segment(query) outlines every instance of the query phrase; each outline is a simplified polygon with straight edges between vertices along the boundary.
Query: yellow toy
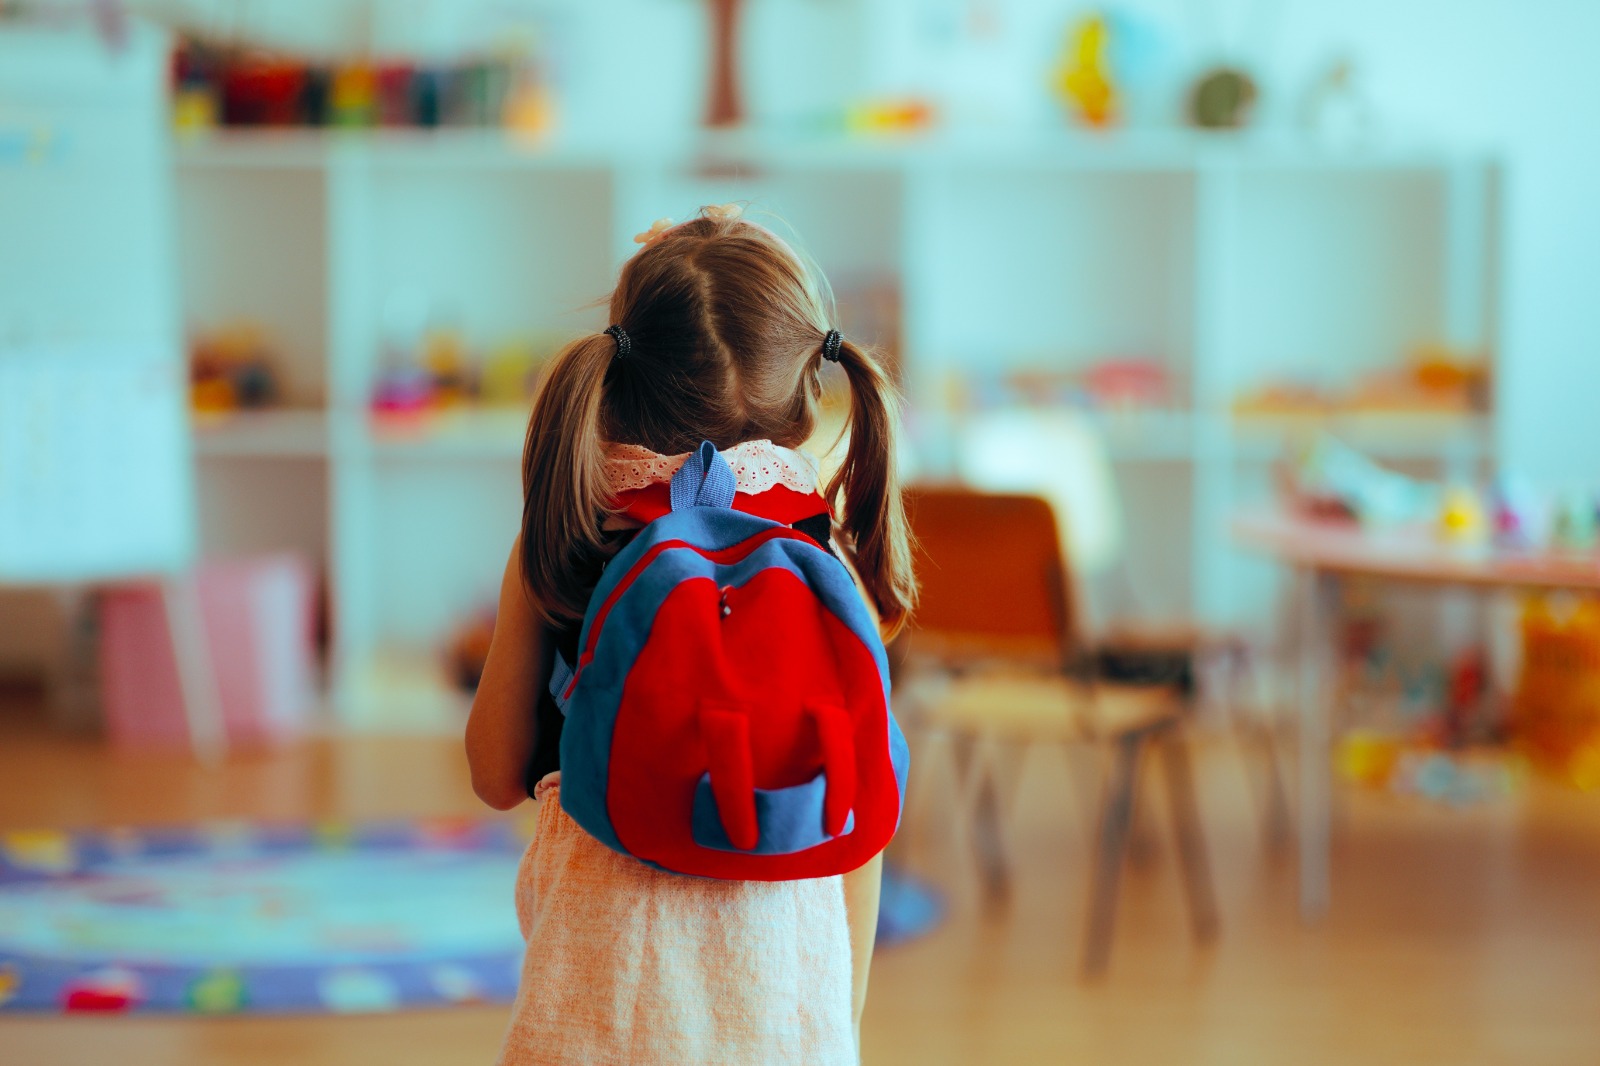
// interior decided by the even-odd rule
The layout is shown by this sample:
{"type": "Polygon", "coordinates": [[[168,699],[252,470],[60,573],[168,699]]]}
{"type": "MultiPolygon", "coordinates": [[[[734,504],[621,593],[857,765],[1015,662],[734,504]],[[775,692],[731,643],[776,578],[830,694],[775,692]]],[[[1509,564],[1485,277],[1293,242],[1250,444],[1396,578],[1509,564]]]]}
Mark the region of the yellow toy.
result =
{"type": "Polygon", "coordinates": [[[891,99],[886,98],[864,101],[851,106],[846,110],[846,127],[851,133],[870,134],[887,134],[913,132],[925,129],[933,125],[936,116],[932,106],[925,101],[914,98],[891,99]]]}
{"type": "Polygon", "coordinates": [[[1336,751],[1336,764],[1341,775],[1347,780],[1372,787],[1387,787],[1404,750],[1404,745],[1399,738],[1379,732],[1358,729],[1350,731],[1340,742],[1336,751]]]}
{"type": "Polygon", "coordinates": [[[450,329],[436,329],[428,332],[422,340],[420,361],[424,370],[432,377],[434,384],[432,405],[437,408],[452,408],[464,405],[470,397],[471,385],[465,340],[457,331],[450,329]]]}
{"type": "Polygon", "coordinates": [[[1104,14],[1093,14],[1070,28],[1055,80],[1056,89],[1084,123],[1095,128],[1104,128],[1113,124],[1117,117],[1119,97],[1109,64],[1109,26],[1104,14]]]}
{"type": "Polygon", "coordinates": [[[1488,528],[1483,505],[1479,496],[1471,487],[1456,485],[1445,489],[1439,517],[1439,532],[1442,540],[1448,543],[1461,544],[1476,544],[1486,539],[1488,528]]]}

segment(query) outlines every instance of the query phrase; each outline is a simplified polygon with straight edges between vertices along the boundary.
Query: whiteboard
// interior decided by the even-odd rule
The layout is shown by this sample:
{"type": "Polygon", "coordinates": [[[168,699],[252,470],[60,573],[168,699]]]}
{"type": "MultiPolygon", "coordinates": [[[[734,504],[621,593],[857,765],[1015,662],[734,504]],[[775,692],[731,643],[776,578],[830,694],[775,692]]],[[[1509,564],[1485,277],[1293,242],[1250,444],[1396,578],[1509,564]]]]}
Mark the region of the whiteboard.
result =
{"type": "Polygon", "coordinates": [[[191,562],[196,545],[193,461],[186,414],[186,379],[176,301],[171,203],[172,185],[165,98],[166,40],[154,30],[138,29],[120,51],[110,51],[87,29],[25,28],[0,23],[0,583],[71,582],[179,570],[191,562]]]}

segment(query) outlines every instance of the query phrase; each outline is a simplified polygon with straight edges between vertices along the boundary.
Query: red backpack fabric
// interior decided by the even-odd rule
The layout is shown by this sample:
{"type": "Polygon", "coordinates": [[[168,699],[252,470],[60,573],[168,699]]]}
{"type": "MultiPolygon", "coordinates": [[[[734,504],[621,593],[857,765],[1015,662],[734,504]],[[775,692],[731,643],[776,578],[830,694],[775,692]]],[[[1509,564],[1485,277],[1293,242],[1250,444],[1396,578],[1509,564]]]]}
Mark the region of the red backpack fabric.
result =
{"type": "MultiPolygon", "coordinates": [[[[727,879],[785,880],[841,874],[861,865],[884,849],[898,826],[909,760],[903,736],[890,711],[887,662],[879,633],[846,567],[815,540],[774,519],[737,509],[734,472],[708,441],[672,477],[663,514],[648,523],[608,565],[585,613],[577,663],[556,662],[550,688],[566,718],[561,738],[562,806],[583,828],[607,845],[666,871],[727,879]]],[[[784,511],[803,509],[785,496],[784,511]]]]}

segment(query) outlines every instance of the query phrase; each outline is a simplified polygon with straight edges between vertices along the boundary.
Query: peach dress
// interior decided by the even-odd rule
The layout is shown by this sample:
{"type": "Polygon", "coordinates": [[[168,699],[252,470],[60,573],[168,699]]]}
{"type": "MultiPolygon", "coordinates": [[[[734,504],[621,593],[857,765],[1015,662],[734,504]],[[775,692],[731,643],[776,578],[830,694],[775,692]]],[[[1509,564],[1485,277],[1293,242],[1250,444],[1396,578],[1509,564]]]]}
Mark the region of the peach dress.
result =
{"type": "Polygon", "coordinates": [[[842,1066],[858,1062],[852,1019],[852,960],[842,877],[785,882],[720,881],[665,873],[610,849],[587,834],[560,808],[558,788],[546,792],[539,806],[536,834],[520,865],[516,888],[517,915],[528,945],[510,1026],[498,1061],[505,1066],[648,1064],[756,1066],[842,1066]]]}

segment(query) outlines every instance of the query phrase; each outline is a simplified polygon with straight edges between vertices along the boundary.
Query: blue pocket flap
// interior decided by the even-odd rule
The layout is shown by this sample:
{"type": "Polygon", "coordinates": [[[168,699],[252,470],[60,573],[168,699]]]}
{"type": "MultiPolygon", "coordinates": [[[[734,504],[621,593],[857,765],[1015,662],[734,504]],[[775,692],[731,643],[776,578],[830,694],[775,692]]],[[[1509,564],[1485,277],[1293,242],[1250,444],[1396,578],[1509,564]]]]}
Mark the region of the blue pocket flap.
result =
{"type": "MultiPolygon", "coordinates": [[[[725,833],[708,773],[702,775],[697,785],[692,815],[692,836],[701,847],[747,854],[790,854],[806,850],[834,839],[824,831],[823,811],[827,777],[822,772],[808,782],[785,789],[754,789],[759,837],[755,848],[748,851],[735,847],[725,833]]],[[[846,836],[855,827],[853,810],[844,823],[846,836]]]]}

